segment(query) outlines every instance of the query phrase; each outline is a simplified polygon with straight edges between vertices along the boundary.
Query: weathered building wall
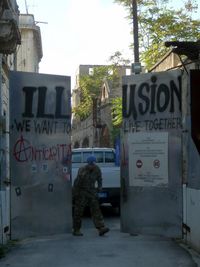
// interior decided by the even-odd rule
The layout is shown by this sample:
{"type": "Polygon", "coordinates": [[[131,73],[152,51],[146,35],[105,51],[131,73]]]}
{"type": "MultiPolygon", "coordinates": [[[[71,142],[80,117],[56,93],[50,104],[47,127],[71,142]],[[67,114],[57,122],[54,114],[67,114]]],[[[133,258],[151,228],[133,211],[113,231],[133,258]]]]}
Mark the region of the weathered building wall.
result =
{"type": "Polygon", "coordinates": [[[154,65],[154,67],[149,71],[151,72],[168,71],[166,70],[177,68],[175,67],[180,67],[181,63],[179,56],[171,51],[169,51],[158,63],[154,65]]]}
{"type": "Polygon", "coordinates": [[[2,66],[1,73],[1,93],[0,100],[1,104],[0,105],[1,109],[0,122],[0,192],[1,206],[0,222],[1,239],[2,237],[1,243],[6,243],[9,238],[10,230],[10,157],[9,134],[9,88],[8,71],[7,66],[4,61],[2,57],[0,57],[2,61],[0,64],[2,66]]]}
{"type": "Polygon", "coordinates": [[[16,57],[17,63],[17,71],[35,72],[39,72],[39,62],[40,62],[43,55],[42,49],[42,45],[40,29],[36,24],[34,18],[34,16],[30,14],[20,14],[19,19],[19,27],[21,35],[21,40],[22,40],[21,44],[18,48],[16,57]]]}
{"type": "MultiPolygon", "coordinates": [[[[31,21],[31,28],[32,34],[27,35],[23,35],[22,45],[23,47],[23,53],[20,45],[21,43],[21,36],[19,26],[19,12],[17,2],[14,0],[7,0],[5,1],[1,1],[0,20],[0,54],[0,78],[0,243],[6,243],[10,236],[10,146],[9,135],[10,131],[9,126],[9,119],[10,115],[9,110],[9,96],[10,92],[9,79],[9,71],[12,70],[17,69],[17,63],[19,61],[18,70],[38,72],[38,64],[42,56],[42,52],[40,32],[39,28],[31,21]],[[20,59],[22,64],[20,66],[20,59]]],[[[25,14],[25,19],[29,17],[29,19],[34,16],[25,14]]],[[[27,33],[27,26],[25,30],[27,33]]]]}
{"type": "Polygon", "coordinates": [[[8,0],[6,1],[1,1],[0,8],[0,244],[6,243],[10,238],[10,154],[9,131],[9,70],[14,68],[15,64],[14,59],[14,53],[17,47],[20,43],[20,35],[18,25],[18,18],[19,12],[17,4],[15,0],[8,0]]]}
{"type": "MultiPolygon", "coordinates": [[[[114,146],[113,142],[112,131],[113,127],[112,122],[112,118],[111,103],[114,98],[122,96],[122,76],[126,75],[128,71],[130,73],[130,66],[119,66],[118,70],[119,80],[118,85],[114,87],[111,82],[106,81],[102,79],[102,86],[100,89],[100,94],[96,96],[96,102],[93,107],[93,112],[88,118],[83,121],[79,121],[79,120],[73,117],[72,130],[72,147],[81,147],[86,145],[89,146],[112,147],[114,146]],[[87,138],[88,142],[84,142],[87,138]]],[[[76,83],[76,87],[72,93],[72,105],[77,106],[80,101],[80,96],[79,79],[80,75],[89,75],[93,68],[99,65],[80,65],[77,74],[76,83]]]]}
{"type": "Polygon", "coordinates": [[[93,147],[93,132],[94,130],[92,116],[91,116],[86,119],[87,120],[81,121],[77,121],[73,123],[72,128],[72,147],[76,148],[80,147],[84,147],[83,143],[85,139],[87,139],[89,143],[88,144],[89,147],[93,147]]]}

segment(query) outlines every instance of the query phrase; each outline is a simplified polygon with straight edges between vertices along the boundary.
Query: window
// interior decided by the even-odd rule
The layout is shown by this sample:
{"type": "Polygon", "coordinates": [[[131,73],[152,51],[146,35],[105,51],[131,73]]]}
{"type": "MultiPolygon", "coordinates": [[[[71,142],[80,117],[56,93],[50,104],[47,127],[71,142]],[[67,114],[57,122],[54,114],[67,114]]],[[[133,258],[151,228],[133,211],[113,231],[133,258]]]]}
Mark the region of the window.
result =
{"type": "Polygon", "coordinates": [[[86,163],[87,162],[87,158],[92,155],[92,152],[88,151],[89,152],[83,152],[83,162],[86,163]]]}
{"type": "Polygon", "coordinates": [[[105,152],[105,162],[109,163],[110,161],[110,163],[113,162],[111,163],[115,162],[115,156],[114,152],[110,151],[112,152],[105,152]]]}
{"type": "Polygon", "coordinates": [[[103,161],[103,152],[101,151],[95,151],[93,154],[92,151],[87,151],[89,152],[83,152],[83,162],[85,163],[87,162],[87,158],[92,155],[94,155],[95,159],[96,157],[96,162],[98,163],[102,163],[103,161]]]}
{"type": "Polygon", "coordinates": [[[131,69],[130,68],[126,68],[126,76],[129,75],[131,75],[131,69]]]}
{"type": "Polygon", "coordinates": [[[94,68],[89,68],[89,75],[93,75],[94,73],[94,68]]]}
{"type": "Polygon", "coordinates": [[[81,152],[73,152],[72,155],[72,163],[81,163],[81,152]]]}
{"type": "Polygon", "coordinates": [[[103,161],[103,152],[99,152],[101,151],[97,152],[94,152],[94,156],[96,157],[96,162],[98,163],[102,163],[103,161]]]}

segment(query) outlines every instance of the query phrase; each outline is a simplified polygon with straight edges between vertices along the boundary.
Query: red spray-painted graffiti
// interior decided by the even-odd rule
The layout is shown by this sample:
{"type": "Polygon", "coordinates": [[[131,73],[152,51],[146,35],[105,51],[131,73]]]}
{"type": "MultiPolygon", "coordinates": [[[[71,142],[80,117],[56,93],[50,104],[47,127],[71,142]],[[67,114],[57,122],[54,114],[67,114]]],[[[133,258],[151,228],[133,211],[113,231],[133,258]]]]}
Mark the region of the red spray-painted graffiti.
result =
{"type": "Polygon", "coordinates": [[[46,161],[57,160],[57,161],[61,160],[70,154],[71,149],[70,145],[64,144],[57,144],[50,146],[42,145],[37,147],[32,145],[29,141],[22,136],[16,141],[16,142],[13,149],[13,154],[15,158],[18,162],[39,161],[46,161]]]}

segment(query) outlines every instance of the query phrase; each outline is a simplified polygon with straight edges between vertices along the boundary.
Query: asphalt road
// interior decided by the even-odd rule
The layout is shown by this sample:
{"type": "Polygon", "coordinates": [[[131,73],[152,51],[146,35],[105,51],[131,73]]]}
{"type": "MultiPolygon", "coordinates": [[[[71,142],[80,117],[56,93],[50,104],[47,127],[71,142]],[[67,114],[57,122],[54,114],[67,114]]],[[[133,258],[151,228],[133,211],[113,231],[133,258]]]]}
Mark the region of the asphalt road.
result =
{"type": "Polygon", "coordinates": [[[191,254],[176,242],[171,239],[153,236],[145,236],[141,235],[135,236],[120,232],[120,220],[117,214],[106,209],[104,212],[105,220],[111,231],[103,237],[99,237],[97,232],[93,225],[89,216],[84,217],[82,230],[85,236],[81,237],[75,237],[68,233],[60,235],[47,236],[36,238],[31,238],[23,240],[17,243],[6,256],[6,257],[0,260],[0,266],[3,267],[78,267],[126,267],[193,267],[198,266],[192,257],[191,254]]]}

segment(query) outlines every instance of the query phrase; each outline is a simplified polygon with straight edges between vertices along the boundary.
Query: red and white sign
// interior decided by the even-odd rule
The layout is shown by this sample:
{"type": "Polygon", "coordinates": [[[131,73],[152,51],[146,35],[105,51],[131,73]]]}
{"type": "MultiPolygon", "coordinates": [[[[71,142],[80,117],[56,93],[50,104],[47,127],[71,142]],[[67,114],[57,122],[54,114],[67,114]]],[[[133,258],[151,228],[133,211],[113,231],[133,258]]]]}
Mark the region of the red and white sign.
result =
{"type": "Polygon", "coordinates": [[[137,160],[136,163],[137,168],[141,168],[143,164],[141,160],[137,160]]]}

